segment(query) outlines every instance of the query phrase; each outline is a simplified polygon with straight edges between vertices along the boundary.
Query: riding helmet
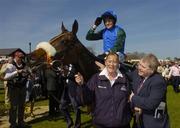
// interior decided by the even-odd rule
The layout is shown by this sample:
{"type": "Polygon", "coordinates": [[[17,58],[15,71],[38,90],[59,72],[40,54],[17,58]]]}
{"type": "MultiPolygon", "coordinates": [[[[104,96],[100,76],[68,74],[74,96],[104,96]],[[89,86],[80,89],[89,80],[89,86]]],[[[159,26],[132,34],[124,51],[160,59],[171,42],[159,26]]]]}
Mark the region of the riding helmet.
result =
{"type": "Polygon", "coordinates": [[[108,18],[113,19],[114,20],[114,24],[116,24],[117,19],[117,15],[113,13],[115,12],[109,10],[105,12],[101,15],[101,16],[104,22],[105,22],[105,19],[108,18]]]}

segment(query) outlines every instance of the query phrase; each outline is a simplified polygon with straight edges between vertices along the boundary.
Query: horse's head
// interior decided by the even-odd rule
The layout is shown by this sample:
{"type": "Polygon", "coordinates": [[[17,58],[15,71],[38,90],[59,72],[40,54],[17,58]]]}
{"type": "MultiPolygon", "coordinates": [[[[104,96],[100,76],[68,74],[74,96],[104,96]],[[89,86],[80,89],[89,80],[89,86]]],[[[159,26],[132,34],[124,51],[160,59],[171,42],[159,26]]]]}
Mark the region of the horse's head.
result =
{"type": "Polygon", "coordinates": [[[79,39],[78,41],[76,34],[78,30],[78,22],[75,20],[72,27],[72,31],[69,31],[64,27],[63,22],[61,27],[62,33],[56,36],[49,41],[50,44],[55,48],[57,52],[55,56],[56,59],[61,60],[62,60],[64,64],[75,63],[77,63],[78,58],[77,60],[79,53],[80,55],[80,47],[81,43],[79,43],[79,39]]]}
{"type": "Polygon", "coordinates": [[[37,45],[36,50],[35,50],[28,55],[28,59],[29,59],[35,64],[41,63],[43,62],[47,62],[48,60],[48,58],[53,57],[54,59],[61,60],[66,64],[72,63],[76,63],[78,53],[78,40],[76,36],[76,35],[78,28],[78,24],[76,20],[75,19],[72,29],[72,31],[70,32],[64,27],[63,22],[61,27],[62,33],[52,38],[48,43],[44,42],[41,42],[37,45]],[[71,56],[73,56],[73,58],[68,58],[71,56]],[[50,55],[50,53],[53,52],[53,56],[52,54],[50,55]]]}

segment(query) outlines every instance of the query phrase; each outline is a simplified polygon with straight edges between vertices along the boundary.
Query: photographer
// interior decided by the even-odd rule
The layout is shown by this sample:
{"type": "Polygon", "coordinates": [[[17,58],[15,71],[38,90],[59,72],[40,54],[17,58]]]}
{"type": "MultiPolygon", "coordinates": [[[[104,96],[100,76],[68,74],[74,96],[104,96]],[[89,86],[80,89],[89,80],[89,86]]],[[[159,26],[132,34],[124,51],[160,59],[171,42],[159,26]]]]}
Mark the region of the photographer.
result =
{"type": "Polygon", "coordinates": [[[14,58],[12,63],[13,64],[8,67],[8,70],[5,75],[4,79],[7,80],[8,90],[9,88],[10,104],[9,116],[10,128],[22,127],[20,128],[22,128],[26,126],[24,122],[24,110],[25,104],[26,90],[27,74],[25,71],[26,66],[24,62],[23,61],[24,55],[22,52],[16,51],[14,54],[14,58]],[[16,123],[16,120],[18,114],[18,123],[16,123]]]}

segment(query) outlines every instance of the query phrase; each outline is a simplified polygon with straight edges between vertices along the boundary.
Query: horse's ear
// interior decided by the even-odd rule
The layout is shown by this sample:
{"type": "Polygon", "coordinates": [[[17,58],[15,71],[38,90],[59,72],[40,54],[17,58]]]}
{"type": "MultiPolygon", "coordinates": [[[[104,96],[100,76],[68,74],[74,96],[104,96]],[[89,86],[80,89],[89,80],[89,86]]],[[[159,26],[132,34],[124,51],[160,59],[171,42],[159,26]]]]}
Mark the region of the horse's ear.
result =
{"type": "Polygon", "coordinates": [[[75,35],[77,33],[78,29],[78,24],[77,20],[75,20],[72,27],[72,31],[75,35]]]}
{"type": "Polygon", "coordinates": [[[62,21],[62,26],[61,27],[62,33],[66,31],[67,31],[67,30],[64,25],[62,21]]]}

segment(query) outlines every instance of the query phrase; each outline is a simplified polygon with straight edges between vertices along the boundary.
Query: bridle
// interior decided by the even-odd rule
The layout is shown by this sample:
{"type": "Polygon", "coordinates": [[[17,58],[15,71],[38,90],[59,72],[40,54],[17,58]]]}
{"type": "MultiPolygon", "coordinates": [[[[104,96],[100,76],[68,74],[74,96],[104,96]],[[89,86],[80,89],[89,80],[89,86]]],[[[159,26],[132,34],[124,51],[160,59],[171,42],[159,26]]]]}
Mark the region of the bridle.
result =
{"type": "MultiPolygon", "coordinates": [[[[76,35],[73,35],[70,31],[69,33],[65,32],[67,33],[63,33],[49,41],[52,42],[58,38],[63,37],[61,36],[68,35],[73,36],[71,40],[67,41],[71,43],[71,44],[67,46],[65,45],[63,49],[55,55],[55,59],[57,56],[61,56],[57,58],[60,58],[58,60],[62,61],[63,63],[65,58],[65,57],[68,52],[73,49],[77,47],[78,47],[78,43],[75,43],[79,41],[76,35]]],[[[60,42],[58,43],[66,43],[64,40],[60,42]]]]}

